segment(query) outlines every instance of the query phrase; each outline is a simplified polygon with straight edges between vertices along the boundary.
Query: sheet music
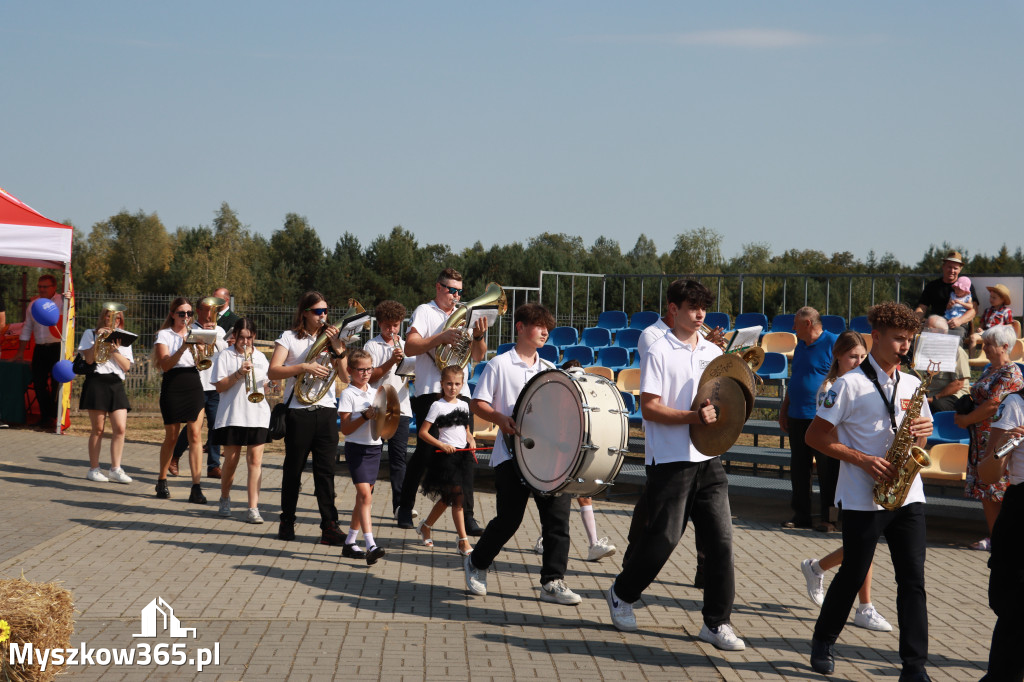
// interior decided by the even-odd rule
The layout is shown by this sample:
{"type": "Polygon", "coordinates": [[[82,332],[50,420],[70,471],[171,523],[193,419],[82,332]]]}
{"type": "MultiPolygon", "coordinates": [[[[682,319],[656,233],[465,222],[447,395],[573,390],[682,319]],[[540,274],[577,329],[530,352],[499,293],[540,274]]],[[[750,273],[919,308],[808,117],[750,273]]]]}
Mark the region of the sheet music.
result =
{"type": "Polygon", "coordinates": [[[955,372],[961,339],[958,335],[929,331],[920,334],[917,338],[914,359],[914,370],[923,373],[927,371],[955,372]]]}
{"type": "Polygon", "coordinates": [[[342,328],[339,333],[339,338],[346,340],[358,334],[365,323],[370,317],[369,313],[362,313],[346,319],[342,328]]]}
{"type": "Polygon", "coordinates": [[[497,321],[498,313],[497,306],[480,306],[472,308],[467,324],[467,329],[472,329],[475,325],[477,320],[482,318],[487,320],[488,329],[493,327],[497,321]]]}
{"type": "Polygon", "coordinates": [[[761,332],[763,328],[762,326],[755,326],[736,330],[726,350],[726,352],[756,345],[759,341],[761,332]]]}

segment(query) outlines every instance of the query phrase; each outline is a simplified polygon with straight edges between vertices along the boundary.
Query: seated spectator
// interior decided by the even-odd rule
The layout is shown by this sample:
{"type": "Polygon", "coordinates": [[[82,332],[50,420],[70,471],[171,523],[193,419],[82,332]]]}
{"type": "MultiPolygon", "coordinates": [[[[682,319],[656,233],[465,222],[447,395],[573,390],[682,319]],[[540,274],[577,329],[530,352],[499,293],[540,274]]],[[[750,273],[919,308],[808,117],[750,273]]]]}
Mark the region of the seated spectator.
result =
{"type": "MultiPolygon", "coordinates": [[[[943,411],[954,411],[957,399],[969,392],[970,367],[967,352],[959,346],[955,372],[940,372],[935,374],[930,383],[927,395],[927,399],[932,413],[943,411]]],[[[926,332],[948,333],[948,325],[945,319],[937,315],[933,315],[928,318],[926,332]]]]}
{"type": "Polygon", "coordinates": [[[981,332],[998,325],[1011,325],[1013,320],[1013,313],[1010,306],[1011,300],[1008,288],[1002,284],[987,287],[990,295],[990,306],[985,310],[981,320],[979,331],[970,337],[969,348],[981,343],[981,332]]]}

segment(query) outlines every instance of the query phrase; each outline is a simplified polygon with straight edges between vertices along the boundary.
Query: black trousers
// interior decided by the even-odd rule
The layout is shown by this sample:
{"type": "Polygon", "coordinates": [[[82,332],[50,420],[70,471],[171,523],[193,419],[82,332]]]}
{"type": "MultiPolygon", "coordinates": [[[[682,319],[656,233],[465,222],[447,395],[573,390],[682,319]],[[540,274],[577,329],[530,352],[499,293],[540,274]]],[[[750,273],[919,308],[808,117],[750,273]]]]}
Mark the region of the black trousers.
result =
{"type": "Polygon", "coordinates": [[[705,557],[705,598],[702,612],[705,624],[712,629],[730,621],[735,589],[732,543],[731,512],[728,495],[728,479],[720,460],[716,458],[702,462],[677,462],[648,466],[643,502],[648,518],[646,525],[636,529],[637,539],[631,538],[626,559],[614,585],[615,592],[622,601],[635,602],[656,578],[672,554],[691,518],[699,534],[705,557]]]}
{"type": "Polygon", "coordinates": [[[1024,656],[1019,649],[1024,641],[1024,544],[1019,540],[1024,517],[1024,485],[1016,484],[1008,487],[991,536],[992,548],[990,560],[989,604],[997,618],[993,632],[987,673],[982,682],[1019,682],[1024,679],[1024,656]]]}
{"type": "MultiPolygon", "coordinates": [[[[410,514],[414,506],[417,493],[434,446],[421,439],[417,436],[417,445],[412,455],[407,459],[405,473],[401,488],[399,511],[410,514]]],[[[440,398],[441,393],[433,393],[412,397],[411,403],[416,419],[417,428],[425,422],[430,406],[440,398]]],[[[472,467],[462,486],[464,518],[467,524],[474,518],[473,470],[472,467]]],[[[432,431],[432,435],[437,436],[436,426],[432,431]]]]}
{"type": "Polygon", "coordinates": [[[328,407],[318,407],[312,410],[296,408],[289,409],[286,418],[285,457],[282,469],[281,522],[294,522],[302,474],[308,457],[312,452],[314,490],[321,518],[320,529],[337,524],[338,514],[335,503],[334,467],[339,439],[336,409],[328,407]]]}
{"type": "Polygon", "coordinates": [[[843,511],[843,561],[828,590],[814,629],[814,638],[831,643],[836,641],[848,618],[858,591],[863,583],[873,558],[879,537],[884,534],[887,540],[897,583],[897,606],[900,631],[899,653],[903,664],[903,672],[909,674],[925,670],[928,650],[928,629],[924,571],[926,551],[926,527],[923,503],[912,503],[894,511],[843,511]]]}
{"type": "Polygon", "coordinates": [[[830,510],[835,507],[834,502],[840,462],[818,452],[806,444],[805,435],[813,420],[789,418],[789,438],[791,454],[791,505],[794,521],[799,525],[810,525],[812,521],[812,479],[813,463],[817,461],[820,498],[820,512],[822,521],[829,521],[832,517],[830,510]]]}
{"type": "Polygon", "coordinates": [[[388,448],[389,479],[392,492],[393,513],[399,509],[404,480],[406,473],[409,430],[411,418],[402,415],[394,435],[387,441],[388,448]]]}
{"type": "Polygon", "coordinates": [[[57,401],[59,394],[59,384],[53,381],[51,372],[54,364],[60,360],[60,342],[49,344],[36,344],[34,348],[31,363],[31,369],[36,397],[39,407],[41,424],[55,421],[57,417],[57,401]]]}
{"type": "Polygon", "coordinates": [[[533,498],[539,513],[543,542],[543,556],[540,579],[542,585],[552,580],[564,579],[570,546],[569,527],[572,496],[544,496],[534,492],[523,482],[513,461],[506,461],[495,467],[496,514],[489,523],[470,555],[470,560],[477,569],[485,570],[490,566],[497,555],[520,527],[529,499],[533,498]]]}

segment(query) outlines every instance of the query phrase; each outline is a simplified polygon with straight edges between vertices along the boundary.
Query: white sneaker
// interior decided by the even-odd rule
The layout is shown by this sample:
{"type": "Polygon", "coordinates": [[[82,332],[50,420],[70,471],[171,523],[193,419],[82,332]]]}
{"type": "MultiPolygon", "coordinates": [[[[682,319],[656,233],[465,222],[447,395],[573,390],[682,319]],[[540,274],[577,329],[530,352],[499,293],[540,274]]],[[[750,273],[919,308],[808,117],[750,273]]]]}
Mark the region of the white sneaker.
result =
{"type": "Polygon", "coordinates": [[[133,479],[126,474],[121,467],[114,469],[110,469],[107,475],[109,480],[113,482],[125,484],[132,483],[133,479]]]}
{"type": "Polygon", "coordinates": [[[247,522],[251,524],[262,524],[263,520],[258,509],[259,508],[249,508],[247,515],[247,522]]]}
{"type": "Polygon", "coordinates": [[[543,536],[538,537],[533,549],[534,553],[539,555],[543,555],[543,536]]]}
{"type": "Polygon", "coordinates": [[[854,624],[859,627],[875,631],[884,632],[889,632],[893,629],[890,623],[876,611],[871,603],[859,606],[855,613],[854,624]]]}
{"type": "Polygon", "coordinates": [[[633,613],[632,604],[621,600],[617,596],[614,591],[614,582],[609,588],[606,594],[606,599],[609,606],[611,619],[616,628],[621,631],[635,631],[638,629],[635,617],[633,613]]]}
{"type": "Polygon", "coordinates": [[[551,602],[566,605],[575,605],[581,603],[582,599],[579,595],[571,591],[565,584],[563,580],[559,579],[550,581],[542,585],[540,597],[542,601],[551,602]]]}
{"type": "Polygon", "coordinates": [[[231,507],[229,498],[220,498],[219,504],[218,515],[225,517],[231,517],[231,507]]]}
{"type": "Polygon", "coordinates": [[[467,555],[464,559],[464,569],[467,588],[471,594],[479,596],[485,596],[487,592],[486,583],[486,575],[487,571],[476,568],[471,562],[471,557],[467,555]]]}
{"type": "Polygon", "coordinates": [[[88,472],[86,477],[88,481],[99,482],[108,482],[109,479],[104,475],[99,468],[91,468],[88,472]]]}
{"type": "Polygon", "coordinates": [[[823,579],[824,581],[824,572],[819,574],[814,570],[813,565],[814,559],[806,559],[801,562],[800,567],[806,582],[806,588],[809,598],[819,607],[823,604],[824,596],[823,579]]]}
{"type": "Polygon", "coordinates": [[[735,634],[730,624],[725,623],[712,630],[705,623],[702,628],[699,634],[699,638],[704,641],[710,643],[718,649],[728,651],[740,651],[745,649],[745,644],[742,639],[738,638],[735,634]]]}
{"type": "Polygon", "coordinates": [[[603,537],[594,544],[590,546],[587,560],[592,562],[597,561],[607,556],[613,555],[616,551],[616,547],[612,545],[607,537],[603,537]]]}

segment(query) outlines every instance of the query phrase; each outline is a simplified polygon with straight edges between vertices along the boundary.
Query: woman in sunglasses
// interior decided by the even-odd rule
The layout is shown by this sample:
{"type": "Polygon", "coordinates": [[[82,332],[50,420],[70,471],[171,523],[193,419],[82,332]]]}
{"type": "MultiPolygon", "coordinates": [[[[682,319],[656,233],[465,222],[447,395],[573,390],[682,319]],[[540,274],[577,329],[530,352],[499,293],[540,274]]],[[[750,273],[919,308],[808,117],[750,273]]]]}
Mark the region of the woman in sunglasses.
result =
{"type": "Polygon", "coordinates": [[[344,358],[344,346],[338,335],[340,330],[328,322],[328,304],[320,292],[308,291],[300,298],[291,329],[287,330],[276,340],[268,374],[270,380],[286,379],[285,394],[289,410],[286,417],[285,452],[282,475],[281,510],[278,538],[291,541],[295,536],[294,526],[301,476],[307,460],[312,452],[314,490],[321,518],[321,544],[342,546],[346,537],[339,529],[334,487],[334,465],[339,439],[336,389],[333,381],[323,397],[313,405],[304,405],[294,395],[296,377],[306,372],[317,377],[326,377],[331,373],[327,366],[313,362],[305,362],[308,351],[322,332],[330,339],[326,349],[331,355],[331,364],[344,383],[348,381],[344,358]]]}
{"type": "Polygon", "coordinates": [[[165,427],[165,436],[160,453],[160,470],[156,488],[156,496],[164,500],[170,497],[167,481],[168,469],[172,458],[174,446],[182,424],[186,424],[189,447],[189,457],[192,481],[189,503],[206,504],[206,499],[200,488],[200,463],[202,443],[200,439],[201,417],[205,402],[205,396],[193,354],[185,342],[194,314],[192,306],[186,298],[180,297],[172,301],[168,315],[158,332],[151,360],[163,373],[160,397],[160,408],[165,427]]]}

